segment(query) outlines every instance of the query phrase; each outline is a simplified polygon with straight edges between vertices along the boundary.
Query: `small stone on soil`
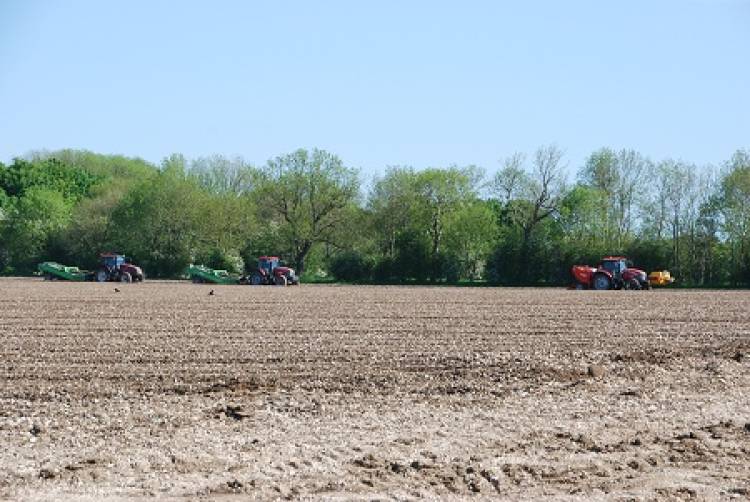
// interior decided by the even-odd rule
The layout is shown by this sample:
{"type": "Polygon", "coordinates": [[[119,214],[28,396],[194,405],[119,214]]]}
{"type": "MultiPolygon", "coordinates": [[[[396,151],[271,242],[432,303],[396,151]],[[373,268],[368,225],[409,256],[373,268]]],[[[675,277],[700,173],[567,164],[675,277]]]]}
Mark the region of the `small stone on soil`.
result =
{"type": "Polygon", "coordinates": [[[588,368],[587,372],[590,377],[597,378],[604,376],[605,370],[603,366],[599,365],[590,365],[588,368]]]}

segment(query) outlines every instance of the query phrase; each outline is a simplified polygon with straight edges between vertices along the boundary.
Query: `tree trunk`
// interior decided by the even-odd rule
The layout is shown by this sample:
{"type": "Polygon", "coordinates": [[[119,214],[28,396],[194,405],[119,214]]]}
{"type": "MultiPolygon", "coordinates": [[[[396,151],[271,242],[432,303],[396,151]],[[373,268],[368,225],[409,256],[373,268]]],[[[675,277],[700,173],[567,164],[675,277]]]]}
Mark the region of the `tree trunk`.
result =
{"type": "Polygon", "coordinates": [[[530,240],[533,227],[527,226],[523,226],[523,234],[520,251],[519,262],[519,267],[520,275],[518,278],[520,282],[525,284],[529,282],[529,268],[530,263],[529,256],[530,240]]]}
{"type": "Polygon", "coordinates": [[[298,247],[295,256],[295,260],[296,272],[298,276],[302,275],[305,269],[305,260],[307,255],[308,255],[312,245],[312,242],[306,241],[298,247]]]}

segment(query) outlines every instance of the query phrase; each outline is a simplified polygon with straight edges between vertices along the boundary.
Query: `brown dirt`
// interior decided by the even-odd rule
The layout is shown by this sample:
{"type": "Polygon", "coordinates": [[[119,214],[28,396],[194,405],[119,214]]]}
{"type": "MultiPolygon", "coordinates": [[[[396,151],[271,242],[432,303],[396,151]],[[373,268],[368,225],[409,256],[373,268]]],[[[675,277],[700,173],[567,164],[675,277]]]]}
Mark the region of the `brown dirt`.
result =
{"type": "Polygon", "coordinates": [[[540,498],[618,500],[748,499],[750,488],[750,292],[702,291],[595,292],[541,289],[366,287],[301,286],[297,288],[208,286],[163,282],[134,285],[83,284],[0,279],[0,499],[125,500],[148,497],[173,500],[230,500],[290,498],[338,499],[497,498],[524,500],[540,498]]]}

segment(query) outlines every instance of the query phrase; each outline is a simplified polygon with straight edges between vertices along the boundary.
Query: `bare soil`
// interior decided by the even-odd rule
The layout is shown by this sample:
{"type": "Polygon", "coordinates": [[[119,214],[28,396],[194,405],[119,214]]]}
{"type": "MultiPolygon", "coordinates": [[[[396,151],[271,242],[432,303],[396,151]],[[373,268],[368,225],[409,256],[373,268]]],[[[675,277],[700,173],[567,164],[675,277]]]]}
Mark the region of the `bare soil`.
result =
{"type": "Polygon", "coordinates": [[[50,282],[28,279],[0,279],[0,500],[130,500],[147,498],[173,500],[322,499],[492,499],[701,500],[750,498],[750,292],[706,291],[597,292],[554,289],[292,286],[288,287],[212,286],[153,281],[137,285],[50,282]]]}

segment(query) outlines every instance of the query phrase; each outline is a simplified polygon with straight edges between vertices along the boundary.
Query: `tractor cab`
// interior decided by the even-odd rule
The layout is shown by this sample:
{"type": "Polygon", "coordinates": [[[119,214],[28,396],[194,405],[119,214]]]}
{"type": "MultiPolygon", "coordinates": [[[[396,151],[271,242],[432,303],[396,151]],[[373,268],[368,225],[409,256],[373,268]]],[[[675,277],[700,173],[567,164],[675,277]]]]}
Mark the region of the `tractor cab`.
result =
{"type": "Polygon", "coordinates": [[[272,276],[274,271],[279,265],[279,258],[270,256],[263,256],[259,258],[258,267],[262,274],[265,275],[272,276]]]}
{"type": "Polygon", "coordinates": [[[117,254],[111,253],[101,254],[101,260],[104,267],[109,270],[116,270],[120,268],[124,263],[128,262],[125,256],[117,254]]]}
{"type": "Polygon", "coordinates": [[[616,257],[606,257],[600,262],[599,268],[605,270],[611,274],[613,278],[620,279],[624,271],[628,268],[626,260],[624,258],[616,257]]]}

